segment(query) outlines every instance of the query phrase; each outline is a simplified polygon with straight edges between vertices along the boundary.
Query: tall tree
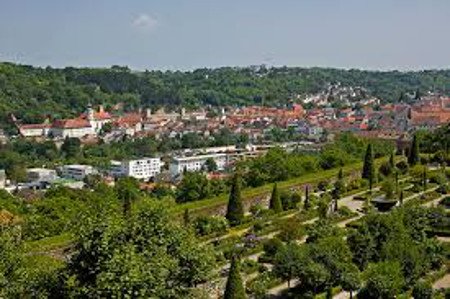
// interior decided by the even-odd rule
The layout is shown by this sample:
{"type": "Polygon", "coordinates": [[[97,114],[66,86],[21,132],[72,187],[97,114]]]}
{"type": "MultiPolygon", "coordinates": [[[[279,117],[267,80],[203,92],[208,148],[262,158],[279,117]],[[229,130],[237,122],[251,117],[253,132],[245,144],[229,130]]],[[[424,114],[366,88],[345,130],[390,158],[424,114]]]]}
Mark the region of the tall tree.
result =
{"type": "Polygon", "coordinates": [[[233,257],[230,268],[223,298],[226,299],[243,299],[247,298],[243,284],[243,283],[239,270],[239,260],[235,257],[233,257]]]}
{"type": "Polygon", "coordinates": [[[269,205],[269,209],[273,210],[276,213],[282,212],[283,210],[282,201],[281,203],[280,195],[278,191],[277,183],[275,183],[273,187],[269,205]]]}
{"type": "Polygon", "coordinates": [[[233,177],[232,183],[227,210],[226,217],[231,225],[238,225],[243,221],[244,217],[244,210],[242,202],[241,193],[241,187],[240,176],[237,172],[233,177]]]}
{"type": "Polygon", "coordinates": [[[189,209],[186,208],[184,211],[183,218],[183,220],[185,227],[189,226],[191,223],[191,219],[189,209]]]}
{"type": "Polygon", "coordinates": [[[367,147],[364,162],[362,173],[362,178],[366,179],[369,181],[369,185],[370,189],[372,189],[374,178],[375,173],[374,164],[374,156],[373,151],[372,144],[369,144],[367,147]]]}
{"type": "Polygon", "coordinates": [[[427,188],[428,177],[427,172],[427,166],[424,166],[423,171],[423,192],[425,192],[427,188]]]}
{"type": "Polygon", "coordinates": [[[304,208],[305,210],[309,210],[310,206],[309,190],[309,186],[307,186],[309,185],[305,186],[305,195],[304,208]]]}
{"type": "Polygon", "coordinates": [[[392,169],[396,168],[395,167],[395,161],[394,152],[391,152],[389,159],[389,163],[392,169]]]}
{"type": "Polygon", "coordinates": [[[412,143],[411,146],[409,153],[408,160],[408,164],[411,166],[413,166],[419,163],[420,161],[419,145],[419,141],[416,133],[413,137],[412,143]]]}
{"type": "Polygon", "coordinates": [[[129,177],[125,177],[118,180],[115,187],[117,195],[122,204],[123,209],[123,213],[125,217],[129,216],[131,211],[132,205],[139,197],[139,193],[138,184],[135,178],[129,177]]]}

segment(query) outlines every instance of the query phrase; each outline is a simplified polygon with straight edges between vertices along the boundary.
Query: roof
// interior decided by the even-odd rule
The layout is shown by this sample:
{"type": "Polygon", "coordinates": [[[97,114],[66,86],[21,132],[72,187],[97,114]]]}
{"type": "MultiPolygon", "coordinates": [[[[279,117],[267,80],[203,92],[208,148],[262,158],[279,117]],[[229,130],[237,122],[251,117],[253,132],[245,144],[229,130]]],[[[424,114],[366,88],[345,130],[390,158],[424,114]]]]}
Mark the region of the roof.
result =
{"type": "Polygon", "coordinates": [[[19,126],[19,129],[23,130],[23,129],[27,130],[32,129],[41,129],[50,128],[51,126],[51,124],[47,123],[42,123],[40,124],[23,124],[19,126]]]}
{"type": "MultiPolygon", "coordinates": [[[[110,119],[112,118],[110,114],[108,112],[104,111],[100,111],[98,112],[94,112],[94,119],[97,120],[103,120],[110,119]]],[[[80,115],[80,118],[86,119],[88,114],[84,113],[80,115]]]]}
{"type": "Polygon", "coordinates": [[[91,127],[91,124],[85,119],[79,118],[75,118],[77,119],[69,119],[55,120],[53,123],[53,127],[57,128],[68,129],[86,128],[91,127]]]}

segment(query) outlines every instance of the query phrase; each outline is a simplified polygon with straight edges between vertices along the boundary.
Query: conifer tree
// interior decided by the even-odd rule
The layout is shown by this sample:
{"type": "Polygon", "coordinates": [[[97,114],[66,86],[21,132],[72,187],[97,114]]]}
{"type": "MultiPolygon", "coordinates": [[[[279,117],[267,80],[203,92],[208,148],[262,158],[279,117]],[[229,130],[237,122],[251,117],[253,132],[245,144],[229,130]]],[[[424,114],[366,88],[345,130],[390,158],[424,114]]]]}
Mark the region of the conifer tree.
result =
{"type": "Polygon", "coordinates": [[[374,158],[372,146],[373,145],[369,144],[366,151],[363,168],[362,173],[362,178],[367,179],[369,182],[369,187],[371,191],[374,179],[375,172],[374,165],[374,158]]]}
{"type": "Polygon", "coordinates": [[[362,178],[367,179],[369,179],[373,174],[373,167],[374,169],[373,160],[374,160],[373,155],[372,145],[370,143],[367,147],[365,155],[364,163],[362,173],[362,178]]]}
{"type": "Polygon", "coordinates": [[[305,194],[304,209],[307,210],[310,208],[310,204],[309,191],[309,186],[306,186],[305,189],[305,194]]]}
{"type": "Polygon", "coordinates": [[[394,153],[392,152],[390,155],[389,162],[389,164],[393,170],[395,167],[394,153]]]}
{"type": "Polygon", "coordinates": [[[282,212],[283,210],[283,209],[280,197],[278,190],[277,183],[275,183],[273,187],[269,205],[269,209],[273,210],[276,213],[282,212]]]}
{"type": "Polygon", "coordinates": [[[342,180],[344,177],[343,173],[343,169],[341,167],[338,173],[338,180],[342,180]]]}
{"type": "Polygon", "coordinates": [[[237,258],[233,257],[230,268],[228,276],[224,295],[223,299],[243,299],[247,298],[243,284],[243,283],[239,270],[239,261],[237,258]]]}
{"type": "Polygon", "coordinates": [[[400,205],[403,205],[404,198],[404,194],[402,189],[400,193],[400,198],[399,199],[400,205]]]}
{"type": "Polygon", "coordinates": [[[236,173],[233,178],[232,183],[227,210],[226,217],[232,226],[240,224],[244,218],[244,210],[242,202],[241,195],[240,177],[238,173],[236,173]]]}
{"type": "Polygon", "coordinates": [[[427,168],[428,167],[424,166],[423,173],[423,189],[424,189],[423,191],[425,192],[427,188],[428,175],[427,174],[427,168]]]}
{"type": "Polygon", "coordinates": [[[414,135],[411,147],[409,153],[408,160],[408,164],[411,166],[413,166],[419,163],[420,161],[419,146],[419,142],[417,136],[418,135],[414,135]]]}
{"type": "Polygon", "coordinates": [[[183,218],[184,224],[186,227],[190,225],[191,221],[189,210],[190,209],[185,209],[184,212],[183,218]]]}

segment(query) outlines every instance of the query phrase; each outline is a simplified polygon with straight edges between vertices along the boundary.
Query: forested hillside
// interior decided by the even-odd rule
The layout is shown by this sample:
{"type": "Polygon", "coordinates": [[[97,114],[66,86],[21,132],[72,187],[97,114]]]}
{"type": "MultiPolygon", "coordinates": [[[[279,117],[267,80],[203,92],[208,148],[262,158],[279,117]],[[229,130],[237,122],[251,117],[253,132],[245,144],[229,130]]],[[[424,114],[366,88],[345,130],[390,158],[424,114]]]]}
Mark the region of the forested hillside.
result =
{"type": "Polygon", "coordinates": [[[360,86],[366,88],[369,94],[380,98],[386,102],[397,101],[402,93],[433,90],[447,94],[450,92],[450,70],[411,72],[400,72],[396,71],[384,72],[314,68],[267,68],[263,67],[203,69],[188,72],[172,71],[155,71],[135,72],[125,67],[116,66],[101,69],[68,67],[63,69],[43,68],[5,63],[0,63],[0,104],[1,122],[5,123],[5,116],[12,112],[27,122],[42,120],[47,113],[57,117],[64,117],[78,113],[84,109],[89,101],[94,104],[103,103],[109,105],[124,101],[128,109],[140,105],[153,106],[166,105],[170,106],[181,105],[190,107],[202,104],[220,105],[241,104],[263,104],[271,105],[285,103],[296,96],[316,93],[325,89],[328,84],[340,82],[344,86],[360,86]]]}

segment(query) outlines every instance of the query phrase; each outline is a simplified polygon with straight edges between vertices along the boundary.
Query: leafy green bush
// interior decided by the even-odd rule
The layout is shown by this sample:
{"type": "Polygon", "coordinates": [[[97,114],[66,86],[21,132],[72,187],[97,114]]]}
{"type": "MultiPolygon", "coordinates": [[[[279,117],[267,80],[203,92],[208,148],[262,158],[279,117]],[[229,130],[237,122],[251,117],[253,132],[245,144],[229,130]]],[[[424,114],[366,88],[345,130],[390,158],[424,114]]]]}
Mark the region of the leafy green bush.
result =
{"type": "Polygon", "coordinates": [[[213,234],[218,234],[226,232],[228,228],[228,222],[224,217],[218,216],[201,216],[194,220],[194,225],[193,225],[195,230],[198,235],[203,236],[213,234]]]}

